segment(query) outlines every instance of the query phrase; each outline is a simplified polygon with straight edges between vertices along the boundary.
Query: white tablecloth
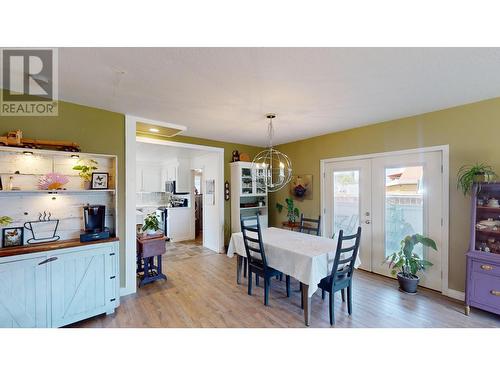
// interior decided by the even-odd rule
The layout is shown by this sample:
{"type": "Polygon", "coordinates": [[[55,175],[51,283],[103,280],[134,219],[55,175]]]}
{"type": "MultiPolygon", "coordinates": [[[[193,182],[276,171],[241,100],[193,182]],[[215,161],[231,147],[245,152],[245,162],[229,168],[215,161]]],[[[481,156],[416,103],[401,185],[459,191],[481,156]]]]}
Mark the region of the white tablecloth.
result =
{"type": "MultiPolygon", "coordinates": [[[[309,285],[309,296],[312,296],[318,288],[317,285],[321,279],[329,275],[333,264],[337,243],[336,239],[316,236],[298,232],[271,227],[271,228],[262,229],[262,238],[267,261],[268,265],[298,280],[304,284],[309,285]]],[[[235,253],[244,257],[246,256],[242,232],[232,234],[227,255],[232,258],[235,253]]],[[[356,260],[355,267],[357,268],[361,263],[358,256],[356,260]]]]}

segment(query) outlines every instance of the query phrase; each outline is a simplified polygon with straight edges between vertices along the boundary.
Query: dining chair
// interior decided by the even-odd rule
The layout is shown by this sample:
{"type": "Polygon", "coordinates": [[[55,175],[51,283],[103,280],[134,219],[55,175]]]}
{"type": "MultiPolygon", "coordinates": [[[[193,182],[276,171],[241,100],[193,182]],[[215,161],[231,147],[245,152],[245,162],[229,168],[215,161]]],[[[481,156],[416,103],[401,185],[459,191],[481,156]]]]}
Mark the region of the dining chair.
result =
{"type": "MultiPolygon", "coordinates": [[[[241,217],[241,228],[243,236],[248,265],[248,271],[247,275],[248,279],[248,295],[252,295],[252,275],[256,274],[256,280],[261,276],[264,280],[264,303],[267,307],[269,295],[271,280],[274,277],[282,275],[282,272],[268,266],[263,243],[259,215],[254,216],[241,217]]],[[[287,297],[290,297],[290,276],[286,274],[286,289],[287,297]]]]}
{"type": "Polygon", "coordinates": [[[358,227],[356,234],[343,236],[343,229],[339,233],[338,242],[331,274],[321,280],[318,286],[322,291],[322,299],[325,299],[325,292],[329,292],[329,307],[330,325],[333,325],[335,320],[334,313],[334,292],[341,291],[343,301],[345,301],[344,289],[347,289],[347,300],[348,314],[352,315],[352,280],[355,262],[358,254],[361,235],[361,227],[358,227]],[[355,240],[355,244],[344,248],[344,242],[355,240]]]}
{"type": "Polygon", "coordinates": [[[297,230],[303,233],[312,234],[318,236],[320,235],[321,221],[321,216],[318,217],[318,219],[305,218],[303,214],[301,214],[300,220],[300,224],[297,230]],[[305,223],[311,223],[314,225],[308,225],[305,223]]]}

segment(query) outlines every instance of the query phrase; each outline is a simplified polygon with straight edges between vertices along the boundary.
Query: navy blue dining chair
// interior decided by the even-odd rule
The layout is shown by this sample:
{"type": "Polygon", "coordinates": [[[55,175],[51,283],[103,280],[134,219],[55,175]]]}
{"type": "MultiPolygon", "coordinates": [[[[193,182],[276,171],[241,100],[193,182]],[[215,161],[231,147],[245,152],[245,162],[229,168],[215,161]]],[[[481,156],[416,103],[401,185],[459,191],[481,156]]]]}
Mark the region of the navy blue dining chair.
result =
{"type": "MultiPolygon", "coordinates": [[[[272,278],[281,276],[282,272],[268,266],[263,243],[259,215],[255,216],[251,216],[241,217],[241,227],[247,259],[248,271],[247,269],[248,283],[248,294],[252,296],[252,275],[255,274],[257,282],[259,277],[264,278],[264,303],[267,307],[268,303],[271,282],[272,278]]],[[[290,276],[286,275],[286,289],[287,297],[290,297],[290,276]]]]}
{"type": "Polygon", "coordinates": [[[340,231],[334,261],[330,275],[322,279],[318,285],[322,292],[322,299],[325,299],[325,292],[329,293],[329,309],[330,325],[333,325],[335,321],[334,310],[334,295],[336,291],[341,291],[343,301],[345,301],[344,289],[347,289],[347,298],[348,314],[352,315],[352,280],[355,262],[358,254],[361,236],[361,227],[360,226],[355,234],[343,236],[343,230],[340,231]],[[355,241],[353,246],[344,247],[345,241],[351,241],[355,241]]]}

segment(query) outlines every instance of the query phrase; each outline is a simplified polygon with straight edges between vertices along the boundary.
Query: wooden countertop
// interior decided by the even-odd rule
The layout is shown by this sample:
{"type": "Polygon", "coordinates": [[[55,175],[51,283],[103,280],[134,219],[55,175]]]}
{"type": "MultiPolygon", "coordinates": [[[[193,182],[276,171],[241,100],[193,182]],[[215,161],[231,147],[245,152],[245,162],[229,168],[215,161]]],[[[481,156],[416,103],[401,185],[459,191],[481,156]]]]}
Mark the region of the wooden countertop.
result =
{"type": "Polygon", "coordinates": [[[106,243],[119,241],[119,237],[114,237],[108,239],[96,241],[86,242],[82,242],[78,239],[65,240],[48,243],[40,244],[2,248],[0,248],[0,258],[3,257],[21,255],[25,254],[42,252],[63,249],[81,246],[96,244],[106,243]]]}

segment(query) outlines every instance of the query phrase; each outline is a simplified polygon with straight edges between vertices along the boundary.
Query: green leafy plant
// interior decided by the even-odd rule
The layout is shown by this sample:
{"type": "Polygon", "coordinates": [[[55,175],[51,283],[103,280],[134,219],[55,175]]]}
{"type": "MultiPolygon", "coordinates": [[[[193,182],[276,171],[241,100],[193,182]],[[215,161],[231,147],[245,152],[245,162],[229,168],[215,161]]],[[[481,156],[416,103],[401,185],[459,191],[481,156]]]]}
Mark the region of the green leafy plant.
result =
{"type": "Polygon", "coordinates": [[[158,218],[155,213],[151,213],[146,216],[146,217],[144,221],[144,226],[143,224],[142,230],[145,231],[149,230],[156,231],[159,229],[160,225],[158,218]]]}
{"type": "Polygon", "coordinates": [[[420,271],[424,271],[427,267],[434,265],[430,262],[421,258],[418,254],[413,252],[415,246],[418,244],[429,247],[437,251],[437,247],[435,241],[427,237],[425,237],[419,234],[415,234],[410,236],[406,236],[401,242],[401,248],[399,251],[395,252],[387,257],[384,262],[389,263],[389,267],[392,268],[391,273],[393,276],[399,273],[406,278],[413,279],[417,278],[416,274],[420,271]]]}
{"type": "Polygon", "coordinates": [[[83,159],[78,161],[78,163],[71,169],[79,171],[79,176],[85,181],[90,182],[93,171],[97,170],[98,162],[92,159],[83,159]]]}
{"type": "MultiPolygon", "coordinates": [[[[285,204],[287,208],[287,216],[288,220],[290,223],[294,223],[299,216],[300,214],[299,208],[295,207],[294,202],[292,198],[286,198],[285,200],[285,204]]],[[[284,207],[284,205],[280,203],[276,203],[276,207],[279,213],[281,213],[284,207]]]]}
{"type": "Polygon", "coordinates": [[[14,220],[10,217],[6,216],[0,216],[0,226],[5,226],[12,223],[13,221],[14,220]]]}
{"type": "Polygon", "coordinates": [[[470,194],[472,190],[474,183],[481,182],[488,182],[494,180],[497,176],[492,167],[488,165],[481,163],[477,163],[473,165],[465,165],[460,168],[458,172],[457,189],[461,190],[464,195],[470,194]]]}

